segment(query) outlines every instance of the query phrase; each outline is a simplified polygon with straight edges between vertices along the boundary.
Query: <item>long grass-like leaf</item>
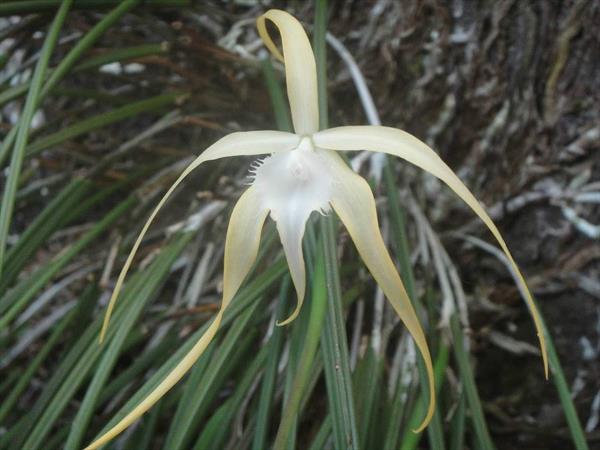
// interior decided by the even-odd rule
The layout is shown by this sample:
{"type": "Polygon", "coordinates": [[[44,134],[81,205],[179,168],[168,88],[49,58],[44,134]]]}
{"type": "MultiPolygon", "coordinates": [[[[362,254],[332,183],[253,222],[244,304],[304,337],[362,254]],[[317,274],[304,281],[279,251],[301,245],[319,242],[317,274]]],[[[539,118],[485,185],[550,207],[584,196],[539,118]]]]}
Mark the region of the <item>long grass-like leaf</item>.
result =
{"type": "MultiPolygon", "coordinates": [[[[177,349],[164,364],[161,365],[156,371],[144,384],[141,388],[136,391],[105,426],[98,435],[102,434],[111,428],[125,416],[162,381],[165,377],[197,341],[207,328],[209,324],[205,324],[204,326],[187,338],[183,344],[179,345],[177,349]]],[[[254,281],[246,286],[241,288],[224,315],[221,327],[225,328],[244,310],[248,307],[260,296],[276,282],[280,279],[285,272],[286,268],[284,261],[279,260],[273,264],[262,274],[254,278],[254,281]]],[[[114,329],[116,327],[110,327],[109,330],[114,329]]]]}
{"type": "MultiPolygon", "coordinates": [[[[144,44],[144,45],[122,48],[106,51],[102,53],[88,58],[73,68],[72,73],[75,73],[99,67],[106,64],[140,58],[146,56],[161,54],[167,51],[168,46],[164,44],[144,44]]],[[[24,95],[29,89],[31,85],[31,81],[27,81],[7,88],[0,92],[0,106],[1,106],[24,95]]],[[[46,75],[46,80],[53,73],[54,69],[48,69],[46,75]]]]}
{"type": "Polygon", "coordinates": [[[558,393],[561,404],[573,443],[577,450],[589,450],[587,440],[573,401],[571,390],[568,385],[552,339],[542,316],[541,318],[542,324],[547,338],[548,356],[551,369],[553,375],[552,379],[558,393]]]}
{"type": "Polygon", "coordinates": [[[49,61],[58,39],[59,33],[69,10],[72,0],[65,0],[61,4],[44,42],[38,62],[35,69],[22,116],[20,117],[15,138],[15,146],[12,153],[9,172],[4,189],[0,214],[0,274],[2,274],[8,234],[11,222],[17,188],[32,120],[38,104],[42,89],[42,85],[49,61]]]}
{"type": "MultiPolygon", "coordinates": [[[[252,450],[261,450],[267,447],[267,438],[270,428],[271,414],[276,386],[277,371],[281,354],[281,350],[284,338],[284,327],[274,327],[272,334],[265,347],[269,349],[268,356],[265,362],[263,372],[260,392],[256,415],[256,423],[253,437],[252,450]]],[[[286,277],[281,286],[277,311],[277,317],[284,317],[291,280],[290,277],[286,277]]]]}
{"type": "Polygon", "coordinates": [[[285,405],[280,425],[273,446],[274,450],[284,450],[287,445],[290,432],[295,422],[300,408],[301,400],[307,386],[311,368],[317,349],[325,315],[327,303],[324,274],[324,256],[321,252],[317,259],[312,286],[312,297],[310,301],[310,314],[301,356],[296,371],[290,396],[285,405]]]}
{"type": "Polygon", "coordinates": [[[170,104],[177,102],[186,96],[180,92],[160,95],[129,104],[117,109],[91,117],[76,123],[57,132],[40,138],[33,142],[27,147],[26,152],[27,156],[31,156],[36,154],[47,148],[91,131],[123,120],[142,113],[159,110],[170,104]]]}
{"type": "Polygon", "coordinates": [[[102,404],[112,399],[131,386],[129,385],[135,381],[137,377],[153,365],[165,360],[178,339],[172,334],[164,337],[155,347],[147,349],[133,361],[131,365],[108,383],[101,393],[98,403],[102,404]]]}
{"type": "Polygon", "coordinates": [[[5,296],[0,304],[2,311],[6,311],[0,319],[0,330],[5,329],[12,321],[18,313],[22,311],[37,292],[63,267],[84,248],[93,241],[122,215],[130,209],[138,200],[134,197],[130,197],[119,204],[108,214],[100,221],[98,222],[77,241],[70,247],[60,254],[49,264],[39,269],[22,281],[5,296]]]}
{"type": "Polygon", "coordinates": [[[162,399],[156,403],[153,409],[149,413],[147,419],[136,429],[134,431],[123,445],[124,450],[130,450],[147,449],[152,447],[152,442],[156,437],[155,432],[160,424],[159,418],[163,412],[163,406],[166,402],[162,399]]]}
{"type": "Polygon", "coordinates": [[[480,445],[486,450],[492,450],[495,448],[488,430],[487,425],[475,383],[474,377],[469,359],[469,355],[465,346],[465,338],[460,326],[459,320],[456,314],[453,314],[450,320],[450,326],[453,339],[453,348],[460,374],[462,384],[467,402],[468,407],[471,414],[471,419],[476,437],[480,445]]]}
{"type": "Polygon", "coordinates": [[[92,242],[121,216],[133,206],[137,200],[135,197],[131,197],[120,203],[100,221],[97,223],[76,242],[64,252],[60,254],[48,265],[38,270],[22,281],[11,291],[7,294],[3,300],[2,307],[6,311],[0,319],[0,330],[7,328],[17,314],[19,314],[28,304],[36,293],[61,269],[84,248],[92,242]]]}
{"type": "MultiPolygon", "coordinates": [[[[39,93],[36,97],[36,101],[33,105],[34,110],[38,108],[41,103],[58,83],[71,71],[78,60],[109,28],[127,12],[142,0],[123,0],[120,4],[102,18],[103,19],[87,32],[67,54],[53,71],[39,93]]],[[[7,134],[0,147],[0,166],[2,166],[9,149],[11,148],[17,135],[18,126],[14,126],[7,134]]]]}
{"type": "Polygon", "coordinates": [[[403,430],[402,425],[406,422],[405,418],[409,412],[407,407],[409,404],[408,399],[410,386],[405,383],[401,374],[397,380],[394,394],[391,399],[391,403],[389,409],[387,424],[387,428],[385,431],[382,447],[383,450],[394,450],[399,448],[400,436],[403,430]]]}
{"type": "Polygon", "coordinates": [[[20,375],[17,382],[8,396],[4,398],[0,407],[0,423],[2,423],[17,401],[29,383],[36,372],[63,336],[63,333],[77,315],[76,308],[67,313],[57,325],[44,343],[43,347],[36,353],[35,357],[28,365],[24,373],[20,375]]]}
{"type": "Polygon", "coordinates": [[[285,100],[285,95],[274,69],[269,59],[264,59],[261,64],[266,85],[271,99],[271,103],[273,107],[275,119],[278,129],[282,131],[293,131],[292,123],[289,112],[288,106],[285,100]]]}
{"type": "Polygon", "coordinates": [[[256,301],[237,320],[235,326],[230,329],[223,341],[200,376],[190,378],[185,388],[165,443],[165,447],[171,450],[181,450],[189,448],[189,442],[197,426],[199,421],[208,410],[212,401],[215,397],[229,370],[233,368],[231,364],[233,360],[232,356],[241,345],[242,333],[247,339],[251,334],[248,327],[260,301],[256,301]]]}
{"type": "MultiPolygon", "coordinates": [[[[326,319],[322,334],[322,341],[325,375],[333,428],[334,446],[338,448],[354,449],[358,448],[359,440],[354,409],[354,403],[343,312],[336,247],[336,236],[333,216],[321,219],[321,231],[325,263],[326,279],[328,295],[326,319]]],[[[326,45],[325,38],[327,26],[327,0],[316,0],[313,46],[317,68],[319,111],[319,125],[321,129],[328,127],[326,45]]]]}
{"type": "MultiPolygon", "coordinates": [[[[388,197],[388,209],[390,217],[392,239],[392,243],[396,251],[400,267],[400,272],[408,293],[417,312],[421,311],[422,307],[416,296],[416,292],[406,229],[406,221],[405,212],[401,205],[390,161],[386,155],[385,163],[383,169],[383,179],[388,197]]],[[[433,422],[427,429],[430,442],[442,448],[444,441],[442,430],[439,424],[440,418],[439,405],[436,405],[433,422]]],[[[418,364],[419,381],[421,386],[426,386],[428,379],[423,360],[419,357],[418,364]]],[[[428,397],[421,400],[428,403],[428,397]]],[[[392,434],[389,439],[393,440],[392,434]]]]}
{"type": "MultiPolygon", "coordinates": [[[[50,9],[54,9],[61,4],[61,0],[21,0],[7,2],[0,4],[0,16],[5,16],[21,14],[36,13],[40,13],[50,9]]],[[[121,0],[75,0],[73,7],[79,9],[94,9],[118,6],[121,0]]],[[[144,0],[143,5],[161,7],[159,6],[176,7],[189,6],[192,0],[144,0]]]]}
{"type": "Polygon", "coordinates": [[[331,416],[327,414],[326,419],[322,421],[321,425],[312,442],[308,450],[322,450],[330,448],[327,443],[331,435],[331,427],[332,429],[331,420],[331,416]]]}
{"type": "Polygon", "coordinates": [[[333,428],[334,444],[335,448],[358,448],[359,443],[354,408],[354,403],[345,328],[344,316],[341,299],[341,292],[335,242],[334,221],[332,217],[322,219],[321,233],[323,237],[326,262],[325,268],[326,273],[328,297],[327,302],[327,313],[324,327],[322,331],[322,341],[325,375],[333,428]]]}
{"type": "MultiPolygon", "coordinates": [[[[416,449],[422,436],[412,431],[418,426],[425,411],[427,403],[425,399],[420,399],[416,404],[408,423],[402,441],[401,450],[411,450],[416,449]]],[[[440,390],[442,385],[449,358],[449,349],[447,345],[442,344],[434,363],[434,374],[435,378],[436,392],[440,390]]],[[[436,414],[429,427],[435,426],[439,429],[433,434],[429,435],[430,439],[439,439],[441,440],[430,442],[430,448],[441,449],[445,448],[442,432],[439,414],[436,414]]]]}
{"type": "MultiPolygon", "coordinates": [[[[571,393],[568,385],[557,353],[551,336],[542,315],[540,313],[540,320],[547,340],[548,352],[548,356],[553,376],[553,382],[557,391],[575,448],[578,450],[587,450],[588,446],[584,431],[575,408],[571,393]]],[[[506,256],[500,251],[494,247],[476,238],[470,237],[468,241],[499,259],[508,269],[518,286],[521,286],[521,295],[525,297],[518,275],[513,268],[506,256]]]]}
{"type": "Polygon", "coordinates": [[[462,392],[460,392],[456,410],[451,422],[450,427],[449,450],[462,450],[464,447],[465,423],[466,413],[466,403],[465,398],[462,392]]]}
{"type": "Polygon", "coordinates": [[[134,7],[139,4],[141,0],[123,0],[112,10],[104,16],[100,22],[99,22],[83,36],[61,61],[51,74],[48,80],[44,85],[41,95],[42,100],[52,90],[65,75],[69,73],[76,63],[87,50],[113,25],[126,13],[134,7]]]}
{"type": "MultiPolygon", "coordinates": [[[[241,407],[245,397],[248,393],[260,370],[265,363],[269,351],[269,347],[263,346],[257,355],[253,351],[251,355],[252,362],[244,370],[242,379],[236,385],[235,391],[231,397],[222,405],[212,417],[205,427],[202,433],[193,447],[193,450],[211,450],[215,448],[226,448],[227,438],[231,436],[231,430],[234,425],[234,419],[241,407]]],[[[248,357],[247,350],[242,356],[248,357]]]]}
{"type": "Polygon", "coordinates": [[[370,346],[367,350],[365,356],[359,361],[353,374],[354,396],[356,403],[357,425],[359,430],[360,448],[365,449],[378,447],[372,442],[375,438],[375,428],[378,417],[378,405],[381,401],[381,395],[382,379],[384,364],[382,357],[370,346]]]}
{"type": "Polygon", "coordinates": [[[168,257],[162,256],[167,260],[163,263],[160,272],[152,275],[152,282],[145,283],[136,295],[136,300],[128,309],[122,313],[123,318],[115,336],[108,345],[104,355],[97,368],[76,416],[72,423],[71,431],[65,445],[65,450],[75,450],[81,446],[83,436],[96,405],[99,396],[114,366],[129,333],[148,301],[154,297],[158,281],[163,279],[171,263],[184,248],[191,238],[191,232],[180,237],[175,244],[168,249],[168,257]]]}
{"type": "Polygon", "coordinates": [[[77,448],[86,429],[85,425],[91,416],[100,391],[106,380],[135,321],[145,305],[156,295],[158,287],[168,274],[170,268],[177,257],[185,248],[191,237],[189,233],[181,236],[162,253],[136,282],[134,286],[127,291],[128,300],[123,302],[125,306],[119,314],[119,324],[115,328],[110,342],[107,348],[90,343],[85,355],[63,382],[62,386],[37,423],[24,445],[25,448],[39,448],[42,442],[68,401],[74,394],[101,354],[105,353],[98,366],[75,421],[70,435],[67,442],[67,448],[77,448]]]}
{"type": "MultiPolygon", "coordinates": [[[[92,209],[96,207],[104,200],[146,174],[149,170],[145,168],[120,181],[113,183],[99,190],[94,183],[86,179],[77,177],[64,187],[39,215],[30,224],[14,246],[7,252],[7,258],[10,262],[0,280],[0,293],[4,292],[14,281],[32,256],[47,240],[54,232],[67,225],[77,218],[82,216],[92,209]]],[[[5,301],[0,299],[0,311],[5,310],[5,301]]]]}
{"type": "Polygon", "coordinates": [[[34,220],[20,237],[16,244],[7,251],[7,259],[10,263],[5,270],[0,278],[0,293],[4,291],[15,279],[42,243],[54,232],[66,224],[68,220],[77,210],[77,206],[90,191],[94,184],[77,177],[68,184],[50,201],[48,205],[34,220]]]}

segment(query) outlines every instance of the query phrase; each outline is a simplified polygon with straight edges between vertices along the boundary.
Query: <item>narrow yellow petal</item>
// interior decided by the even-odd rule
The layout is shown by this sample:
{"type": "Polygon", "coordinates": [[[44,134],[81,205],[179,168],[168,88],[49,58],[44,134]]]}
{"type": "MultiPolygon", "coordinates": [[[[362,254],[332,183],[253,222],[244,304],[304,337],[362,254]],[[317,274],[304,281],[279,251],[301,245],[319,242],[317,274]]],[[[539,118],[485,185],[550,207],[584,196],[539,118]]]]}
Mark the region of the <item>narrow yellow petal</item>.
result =
{"type": "Polygon", "coordinates": [[[112,312],[126,276],[138,249],[148,229],[158,212],[175,190],[188,175],[201,164],[207,161],[228,157],[272,153],[294,149],[298,145],[300,138],[294,134],[277,131],[252,131],[246,132],[233,133],[224,137],[209,147],[188,166],[163,196],[144,225],[134,244],[120,273],[106,311],[100,335],[100,342],[103,342],[112,312]]]}
{"type": "Polygon", "coordinates": [[[230,303],[256,259],[263,225],[268,211],[259,206],[258,197],[254,188],[250,187],[242,196],[233,210],[229,225],[226,239],[224,261],[224,288],[221,308],[206,331],[192,348],[156,388],[149,394],[128,414],[112,428],[88,446],[85,450],[92,450],[98,448],[107,443],[127,428],[152,407],[161,398],[184,376],[203,353],[214,337],[220,325],[224,311],[230,303]]]}
{"type": "Polygon", "coordinates": [[[275,57],[284,62],[285,67],[287,91],[295,132],[300,135],[309,135],[317,131],[319,126],[318,99],[316,65],[310,42],[303,27],[298,20],[285,11],[273,9],[268,11],[257,19],[257,27],[259,34],[267,47],[275,57]],[[283,56],[279,51],[267,31],[266,23],[267,19],[274,23],[281,35],[283,50],[283,56]]]}
{"type": "Polygon", "coordinates": [[[311,212],[300,208],[287,208],[281,212],[276,223],[288,265],[292,280],[294,284],[297,295],[297,303],[295,308],[291,315],[283,321],[276,324],[280,326],[286,325],[293,321],[298,315],[302,307],[305,294],[306,279],[305,270],[305,264],[303,256],[302,241],[305,229],[305,224],[311,212]]]}
{"type": "Polygon", "coordinates": [[[258,191],[254,186],[250,186],[240,198],[233,211],[228,228],[225,245],[224,257],[223,308],[227,307],[230,301],[238,290],[255,261],[260,243],[260,237],[264,222],[268,214],[268,209],[261,205],[261,199],[258,191]]]}
{"type": "Polygon", "coordinates": [[[548,378],[548,365],[547,352],[543,330],[539,314],[527,285],[504,240],[496,226],[474,196],[458,177],[442,160],[433,150],[420,140],[406,132],[393,128],[377,126],[349,126],[330,129],[317,133],[313,137],[315,144],[319,147],[335,150],[367,150],[386,153],[397,156],[404,159],[437,177],[449,186],[480,218],[490,230],[500,245],[518,276],[526,294],[526,301],[534,321],[540,345],[546,378],[548,378]]]}
{"type": "MultiPolygon", "coordinates": [[[[382,239],[378,224],[375,202],[369,185],[363,178],[353,172],[340,160],[334,173],[335,185],[331,204],[350,234],[363,261],[386,296],[412,336],[422,355],[427,370],[430,396],[429,404],[426,416],[416,432],[423,430],[428,424],[433,416],[435,404],[435,393],[433,367],[427,342],[417,316],[402,282],[382,239]]],[[[339,159],[339,155],[332,155],[339,159]]]]}
{"type": "Polygon", "coordinates": [[[84,449],[85,450],[91,450],[96,449],[104,445],[113,439],[127,428],[146,412],[176,384],[187,372],[202,354],[212,340],[218,329],[222,318],[222,309],[216,316],[208,329],[190,351],[159,385],[137,406],[127,415],[112,428],[84,449]]]}

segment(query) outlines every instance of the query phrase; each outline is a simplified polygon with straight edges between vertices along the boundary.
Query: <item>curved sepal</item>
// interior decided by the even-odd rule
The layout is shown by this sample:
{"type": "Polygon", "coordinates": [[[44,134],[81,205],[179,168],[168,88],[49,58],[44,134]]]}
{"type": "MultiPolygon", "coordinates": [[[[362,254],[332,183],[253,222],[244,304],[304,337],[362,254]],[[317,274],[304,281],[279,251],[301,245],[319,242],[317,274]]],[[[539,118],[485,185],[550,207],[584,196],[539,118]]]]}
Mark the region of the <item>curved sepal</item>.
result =
{"type": "Polygon", "coordinates": [[[435,392],[433,366],[427,342],[418,318],[402,282],[382,239],[378,223],[375,201],[368,183],[361,177],[349,169],[337,155],[331,155],[340,160],[333,175],[335,182],[331,204],[334,209],[347,229],[363,261],[413,338],[423,358],[427,370],[429,389],[429,403],[426,415],[416,432],[422,431],[429,423],[433,415],[435,406],[435,392]]]}
{"type": "Polygon", "coordinates": [[[312,138],[318,147],[340,151],[345,150],[366,150],[387,153],[404,159],[437,177],[445,183],[474,211],[485,224],[494,236],[513,267],[526,294],[526,301],[534,321],[540,345],[546,378],[548,378],[548,361],[544,333],[538,311],[527,285],[502,236],[493,221],[481,206],[474,196],[458,177],[428,145],[406,132],[393,128],[378,126],[349,126],[330,129],[315,134],[312,138]]]}
{"type": "Polygon", "coordinates": [[[232,156],[245,156],[279,152],[293,149],[298,145],[300,138],[294,134],[277,131],[249,131],[229,134],[213,144],[200,155],[185,169],[160,200],[142,228],[133,246],[119,275],[109,302],[100,334],[100,342],[103,341],[115,303],[122,287],[127,274],[139,247],[148,229],[159,211],[179,185],[190,173],[204,162],[232,156]]]}
{"type": "Polygon", "coordinates": [[[227,233],[224,260],[224,279],[223,298],[221,308],[209,327],[192,348],[158,386],[143,399],[135,408],[113,427],[83,450],[91,450],[96,449],[106,444],[126,429],[153,406],[158,401],[184,376],[203,353],[218,331],[224,312],[241,285],[256,259],[263,225],[268,211],[260,207],[256,190],[250,187],[242,196],[233,210],[227,233]]]}

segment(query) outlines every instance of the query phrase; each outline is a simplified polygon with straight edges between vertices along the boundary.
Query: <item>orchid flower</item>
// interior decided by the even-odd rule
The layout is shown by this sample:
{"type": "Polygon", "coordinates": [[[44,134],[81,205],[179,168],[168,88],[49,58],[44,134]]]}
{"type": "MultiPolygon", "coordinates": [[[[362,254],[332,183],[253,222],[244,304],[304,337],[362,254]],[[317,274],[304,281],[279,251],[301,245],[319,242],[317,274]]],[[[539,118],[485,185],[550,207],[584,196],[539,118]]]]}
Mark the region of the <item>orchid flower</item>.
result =
{"type": "MultiPolygon", "coordinates": [[[[275,221],[297,295],[297,304],[292,314],[278,325],[288,324],[299,314],[305,294],[306,278],[302,247],[302,240],[307,220],[314,210],[326,214],[333,209],[346,227],[363,261],[413,338],[424,360],[428,376],[430,399],[426,416],[417,431],[421,431],[430,421],[434,411],[435,395],[431,357],[424,334],[405,288],[385,246],[379,229],[374,197],[367,182],[347,166],[337,151],[369,150],[397,156],[434,175],[450,187],[481,219],[490,230],[509,260],[523,286],[525,282],[497,228],[471,192],[433,150],[420,140],[401,130],[380,126],[346,126],[319,131],[316,64],[309,40],[301,24],[290,13],[273,9],[258,18],[257,25],[260,36],[271,53],[284,64],[288,94],[295,134],[277,131],[254,131],[233,133],[224,137],[208,148],[189,165],[163,196],[143,227],[119,276],[107,310],[101,334],[101,342],[105,334],[111,313],[133,259],[152,221],[174,191],[191,172],[205,162],[232,156],[269,155],[255,163],[251,172],[252,183],[234,207],[227,231],[224,254],[224,275],[222,305],[209,327],[194,346],[156,388],[116,425],[86,448],[95,449],[111,440],[147,411],[179,381],[199,358],[217,333],[224,313],[256,260],[262,228],[268,214],[275,221]],[[267,19],[275,25],[281,36],[283,54],[275,45],[266,28],[267,19]]],[[[529,292],[525,286],[527,303],[537,329],[546,376],[548,367],[544,336],[536,307],[529,292]]]]}

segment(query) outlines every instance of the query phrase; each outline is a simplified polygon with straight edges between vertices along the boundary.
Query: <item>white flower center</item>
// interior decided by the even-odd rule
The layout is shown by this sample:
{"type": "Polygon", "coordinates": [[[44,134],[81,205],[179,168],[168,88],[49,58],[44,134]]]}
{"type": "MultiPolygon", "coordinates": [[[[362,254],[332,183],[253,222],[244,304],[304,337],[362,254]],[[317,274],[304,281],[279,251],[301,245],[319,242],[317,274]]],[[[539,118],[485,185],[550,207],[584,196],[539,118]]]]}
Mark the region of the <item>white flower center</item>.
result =
{"type": "Polygon", "coordinates": [[[312,211],[326,212],[330,209],[331,188],[332,182],[328,159],[323,155],[321,150],[315,148],[310,138],[304,137],[298,147],[294,150],[274,154],[260,161],[253,171],[254,177],[253,184],[259,191],[261,200],[267,208],[271,210],[271,216],[276,221],[284,215],[289,215],[290,211],[306,220],[312,211]]]}

